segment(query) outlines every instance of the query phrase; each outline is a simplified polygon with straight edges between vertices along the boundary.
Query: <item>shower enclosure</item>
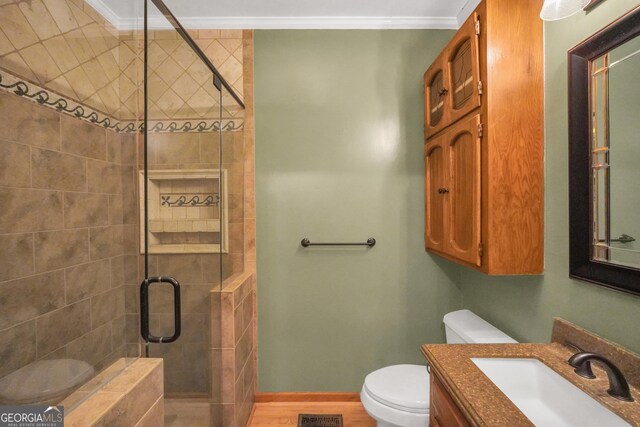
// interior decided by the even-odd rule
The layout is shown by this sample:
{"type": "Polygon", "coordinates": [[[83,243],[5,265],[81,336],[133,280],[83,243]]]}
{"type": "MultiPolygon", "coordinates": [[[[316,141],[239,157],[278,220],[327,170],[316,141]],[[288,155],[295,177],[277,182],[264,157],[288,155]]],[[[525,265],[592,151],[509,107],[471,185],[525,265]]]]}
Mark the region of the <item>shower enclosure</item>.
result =
{"type": "MultiPolygon", "coordinates": [[[[242,402],[251,381],[239,392],[237,375],[225,379],[222,373],[230,363],[242,367],[235,346],[243,340],[231,338],[232,346],[225,345],[225,335],[233,335],[233,317],[245,306],[232,282],[244,273],[245,185],[242,33],[184,29],[161,0],[130,2],[124,17],[107,19],[82,0],[18,0],[1,3],[0,10],[0,178],[0,404],[62,404],[69,413],[138,357],[163,357],[167,425],[234,425],[237,419],[232,407],[242,402]],[[223,308],[230,297],[231,301],[231,323],[223,308]]],[[[246,302],[244,327],[250,323],[253,303],[246,302]]],[[[247,354],[253,355],[254,339],[247,354]]]]}

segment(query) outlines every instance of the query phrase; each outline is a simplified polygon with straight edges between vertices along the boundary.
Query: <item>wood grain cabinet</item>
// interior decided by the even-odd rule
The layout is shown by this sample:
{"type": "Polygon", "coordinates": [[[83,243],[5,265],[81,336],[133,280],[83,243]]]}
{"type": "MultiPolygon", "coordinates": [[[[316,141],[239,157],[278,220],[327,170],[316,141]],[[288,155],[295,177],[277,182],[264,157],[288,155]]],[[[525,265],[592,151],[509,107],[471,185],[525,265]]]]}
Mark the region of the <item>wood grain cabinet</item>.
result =
{"type": "Polygon", "coordinates": [[[425,148],[425,245],[427,250],[471,268],[493,275],[540,274],[543,269],[543,203],[544,199],[543,130],[543,65],[542,22],[538,16],[543,0],[483,0],[425,73],[425,148]]]}
{"type": "Polygon", "coordinates": [[[468,427],[470,426],[463,414],[444,387],[436,374],[432,372],[430,376],[430,406],[429,425],[438,427],[468,427]]]}
{"type": "Polygon", "coordinates": [[[480,23],[478,14],[474,12],[470,18],[463,24],[454,37],[426,72],[424,77],[425,89],[425,136],[429,138],[454,122],[480,106],[480,96],[482,92],[482,84],[480,79],[479,46],[480,23]]]}
{"type": "Polygon", "coordinates": [[[479,255],[481,217],[480,212],[481,171],[480,158],[481,139],[479,135],[480,116],[477,114],[461,120],[450,127],[444,132],[430,140],[425,146],[425,188],[426,206],[428,210],[426,216],[426,235],[427,247],[438,251],[480,267],[481,259],[479,255]]]}

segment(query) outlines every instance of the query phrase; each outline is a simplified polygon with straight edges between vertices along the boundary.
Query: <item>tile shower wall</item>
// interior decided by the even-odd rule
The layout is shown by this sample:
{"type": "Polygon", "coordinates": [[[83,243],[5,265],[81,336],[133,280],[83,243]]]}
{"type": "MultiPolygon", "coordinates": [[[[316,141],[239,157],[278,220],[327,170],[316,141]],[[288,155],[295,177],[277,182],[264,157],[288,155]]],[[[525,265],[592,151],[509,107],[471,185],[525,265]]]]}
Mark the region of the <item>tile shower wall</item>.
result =
{"type": "MultiPolygon", "coordinates": [[[[149,85],[154,89],[149,92],[149,110],[151,119],[165,119],[208,118],[219,117],[219,92],[213,87],[211,73],[175,31],[151,31],[149,35],[149,85]]],[[[191,30],[190,33],[194,40],[240,97],[243,97],[243,56],[242,31],[234,30],[191,30]]],[[[222,116],[226,118],[242,118],[242,110],[234,103],[225,103],[222,116]]]]}
{"type": "MultiPolygon", "coordinates": [[[[212,288],[220,286],[220,280],[242,271],[243,267],[243,136],[242,132],[224,132],[222,136],[222,168],[228,171],[228,184],[229,254],[222,254],[222,263],[219,254],[174,254],[150,255],[150,275],[169,275],[179,280],[182,287],[182,319],[183,331],[180,339],[175,343],[151,346],[150,356],[165,358],[165,387],[168,396],[185,395],[196,397],[205,397],[211,394],[211,365],[209,351],[212,334],[219,335],[219,329],[211,330],[211,311],[209,294],[212,288]]],[[[179,170],[200,169],[218,169],[219,137],[217,133],[159,133],[150,135],[148,143],[148,161],[150,169],[175,169],[179,170]]],[[[154,334],[171,335],[173,330],[173,295],[169,288],[158,288],[152,293],[150,323],[154,334]]],[[[127,308],[132,343],[137,341],[138,304],[129,304],[127,308]]],[[[127,288],[127,301],[136,301],[138,285],[133,284],[127,288]]]]}
{"type": "Polygon", "coordinates": [[[221,291],[211,292],[212,306],[212,330],[221,330],[222,334],[212,341],[212,381],[221,385],[213,395],[212,418],[214,426],[235,427],[245,426],[250,415],[257,385],[257,374],[255,362],[257,355],[257,345],[255,332],[256,312],[256,275],[250,272],[234,276],[225,282],[221,291]]]}
{"type": "Polygon", "coordinates": [[[0,140],[0,203],[3,209],[0,219],[0,304],[3,308],[0,315],[0,377],[36,360],[47,358],[70,358],[83,360],[100,369],[125,353],[125,282],[135,279],[134,269],[136,248],[135,233],[136,199],[123,195],[132,191],[134,166],[122,161],[134,153],[132,137],[116,133],[59,113],[9,93],[0,93],[0,127],[4,130],[0,140]]]}
{"type": "Polygon", "coordinates": [[[136,76],[134,60],[136,56],[133,44],[127,41],[120,44],[118,31],[93,9],[82,0],[35,0],[21,1],[11,0],[1,2],[0,11],[0,67],[12,73],[107,114],[121,116],[135,117],[136,107],[136,76]]]}

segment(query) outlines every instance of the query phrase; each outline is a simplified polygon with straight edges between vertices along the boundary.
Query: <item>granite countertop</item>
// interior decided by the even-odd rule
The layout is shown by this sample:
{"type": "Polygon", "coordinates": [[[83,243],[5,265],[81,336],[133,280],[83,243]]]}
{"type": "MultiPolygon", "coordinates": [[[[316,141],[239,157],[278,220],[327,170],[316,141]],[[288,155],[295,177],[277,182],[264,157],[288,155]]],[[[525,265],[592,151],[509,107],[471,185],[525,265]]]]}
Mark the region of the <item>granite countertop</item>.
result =
{"type": "Polygon", "coordinates": [[[470,423],[476,426],[533,426],[531,422],[470,359],[473,358],[533,358],[538,359],[634,426],[640,426],[640,390],[630,384],[634,402],[622,402],[606,394],[609,387],[606,373],[595,365],[593,366],[597,379],[586,379],[577,375],[566,361],[577,351],[554,341],[549,344],[424,344],[421,349],[431,367],[431,373],[436,373],[470,423]]]}

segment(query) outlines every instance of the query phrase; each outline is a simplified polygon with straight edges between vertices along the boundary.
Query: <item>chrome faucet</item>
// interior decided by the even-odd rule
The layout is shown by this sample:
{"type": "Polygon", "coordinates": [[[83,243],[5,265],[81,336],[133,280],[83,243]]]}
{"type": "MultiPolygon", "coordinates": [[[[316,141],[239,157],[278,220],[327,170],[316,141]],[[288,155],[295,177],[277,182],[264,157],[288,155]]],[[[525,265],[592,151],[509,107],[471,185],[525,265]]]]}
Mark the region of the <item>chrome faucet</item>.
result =
{"type": "Polygon", "coordinates": [[[568,361],[571,366],[575,368],[575,372],[579,375],[586,378],[592,379],[596,377],[593,372],[591,366],[591,361],[599,362],[607,374],[609,381],[609,385],[608,394],[617,399],[630,402],[634,400],[631,395],[629,386],[622,372],[609,360],[603,356],[596,353],[580,352],[573,355],[568,361]]]}

